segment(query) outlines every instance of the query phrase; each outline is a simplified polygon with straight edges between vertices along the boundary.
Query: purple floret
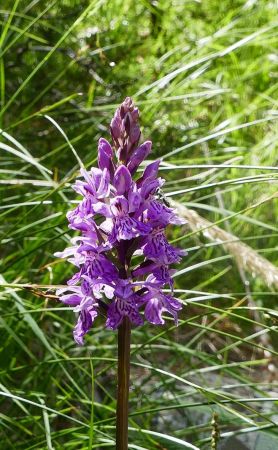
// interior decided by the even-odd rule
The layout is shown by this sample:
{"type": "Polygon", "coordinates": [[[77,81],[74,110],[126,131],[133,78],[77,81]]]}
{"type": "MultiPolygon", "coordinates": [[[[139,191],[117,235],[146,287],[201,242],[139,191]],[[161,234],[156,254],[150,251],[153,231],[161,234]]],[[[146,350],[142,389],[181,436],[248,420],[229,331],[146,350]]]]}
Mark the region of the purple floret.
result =
{"type": "Polygon", "coordinates": [[[178,311],[183,307],[180,301],[164,291],[165,287],[169,286],[173,294],[173,276],[175,269],[169,266],[179,262],[186,252],[173,246],[166,240],[165,229],[169,224],[180,225],[185,223],[176,213],[161,200],[160,189],[165,181],[158,177],[159,161],[154,161],[146,165],[142,174],[138,174],[139,166],[151,152],[152,142],[147,141],[139,145],[141,133],[139,125],[139,111],[128,97],[116,111],[110,125],[112,145],[105,138],[100,138],[98,145],[98,167],[80,171],[80,177],[72,187],[82,198],[76,208],[68,213],[69,228],[77,231],[81,234],[71,240],[71,246],[55,255],[65,258],[77,268],[77,272],[67,281],[68,287],[56,290],[61,302],[71,307],[78,316],[73,333],[76,344],[84,345],[84,337],[90,330],[99,312],[106,317],[106,327],[112,329],[117,329],[126,316],[135,327],[144,324],[144,315],[148,322],[158,325],[165,324],[164,313],[171,315],[177,325],[178,311]],[[136,255],[136,267],[132,257],[136,255]]]}

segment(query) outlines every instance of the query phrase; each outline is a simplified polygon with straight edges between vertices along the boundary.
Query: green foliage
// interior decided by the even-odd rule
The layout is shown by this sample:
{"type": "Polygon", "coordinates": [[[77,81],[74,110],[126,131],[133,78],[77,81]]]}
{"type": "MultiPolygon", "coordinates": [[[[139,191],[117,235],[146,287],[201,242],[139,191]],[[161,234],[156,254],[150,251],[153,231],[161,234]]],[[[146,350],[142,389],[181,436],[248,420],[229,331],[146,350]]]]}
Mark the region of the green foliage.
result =
{"type": "MultiPolygon", "coordinates": [[[[0,99],[1,103],[0,172],[1,303],[0,392],[0,449],[61,449],[114,448],[115,412],[116,334],[103,329],[102,319],[98,320],[84,348],[77,348],[72,339],[73,313],[52,298],[54,285],[63,284],[73,271],[68,264],[55,260],[53,253],[64,248],[72,234],[67,228],[65,213],[77,198],[69,186],[79,171],[75,151],[87,167],[95,163],[97,139],[108,136],[108,126],[113,109],[129,94],[140,105],[144,137],[154,140],[154,156],[163,158],[162,175],[166,177],[165,194],[233,235],[273,263],[277,263],[277,199],[275,195],[277,176],[276,80],[277,12],[273,1],[172,1],[68,0],[47,2],[3,0],[0,7],[0,99]]],[[[209,449],[211,445],[213,413],[217,413],[221,448],[237,448],[234,439],[243,439],[247,448],[259,450],[277,444],[277,379],[275,373],[278,340],[275,285],[265,283],[263,260],[259,260],[261,275],[254,275],[242,257],[236,258],[216,240],[209,242],[207,233],[186,226],[181,232],[174,230],[171,238],[189,251],[176,276],[177,294],[185,303],[178,329],[169,320],[165,328],[145,326],[133,331],[130,415],[130,448],[143,450],[192,448],[209,449]]]]}

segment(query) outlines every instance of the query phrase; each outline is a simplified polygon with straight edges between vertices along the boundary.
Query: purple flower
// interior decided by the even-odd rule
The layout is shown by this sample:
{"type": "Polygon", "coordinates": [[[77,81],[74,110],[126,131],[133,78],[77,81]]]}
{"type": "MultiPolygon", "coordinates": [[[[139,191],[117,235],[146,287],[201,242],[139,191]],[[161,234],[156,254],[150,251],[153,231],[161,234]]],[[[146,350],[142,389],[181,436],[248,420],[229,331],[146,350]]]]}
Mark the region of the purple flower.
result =
{"type": "Polygon", "coordinates": [[[61,301],[65,304],[75,307],[74,311],[79,313],[77,323],[74,329],[73,334],[75,340],[79,345],[83,345],[83,336],[89,331],[92,326],[94,320],[97,316],[97,310],[98,304],[94,298],[92,294],[85,294],[81,286],[72,286],[74,287],[58,289],[56,294],[59,295],[61,301]]]}
{"type": "Polygon", "coordinates": [[[154,199],[152,199],[149,203],[147,211],[147,219],[152,222],[153,225],[156,226],[166,227],[168,224],[172,224],[181,225],[186,223],[186,220],[177,216],[173,209],[168,207],[159,201],[154,199]]]}
{"type": "Polygon", "coordinates": [[[159,161],[152,162],[146,166],[141,176],[135,176],[139,166],[150,153],[152,144],[150,140],[138,145],[141,134],[139,124],[139,112],[129,97],[122,104],[116,111],[110,125],[113,146],[102,137],[98,144],[98,167],[89,170],[81,169],[80,174],[82,178],[76,181],[73,188],[82,198],[76,208],[67,214],[70,228],[78,231],[80,235],[71,240],[72,245],[55,256],[65,258],[77,268],[77,272],[67,281],[68,287],[56,290],[61,302],[73,308],[78,317],[73,334],[76,342],[82,346],[84,340],[98,314],[99,309],[106,314],[106,327],[114,330],[121,324],[124,317],[128,317],[134,326],[142,325],[144,321],[142,310],[144,308],[146,320],[153,324],[164,324],[163,313],[170,314],[177,324],[177,315],[182,306],[178,300],[163,291],[164,287],[169,286],[173,292],[173,275],[176,270],[169,265],[181,262],[184,251],[173,246],[167,241],[165,230],[169,224],[180,225],[185,223],[173,210],[161,201],[160,190],[165,180],[158,177],[159,161]],[[133,256],[137,256],[135,268],[133,256]]]}
{"type": "Polygon", "coordinates": [[[110,237],[110,241],[113,242],[123,240],[129,240],[136,237],[141,235],[145,235],[149,233],[151,229],[149,225],[131,217],[129,213],[129,203],[127,199],[123,196],[118,196],[111,201],[111,209],[113,216],[113,226],[110,237]]]}
{"type": "Polygon", "coordinates": [[[108,328],[115,329],[120,325],[124,317],[128,316],[130,320],[133,324],[138,326],[143,324],[143,319],[138,310],[137,303],[139,298],[133,290],[130,281],[126,280],[122,280],[117,283],[117,286],[114,292],[115,296],[115,300],[111,303],[108,309],[106,325],[108,328]]]}
{"type": "Polygon", "coordinates": [[[108,171],[106,167],[102,170],[97,168],[92,168],[90,172],[88,172],[84,169],[79,170],[81,174],[84,178],[85,182],[78,180],[72,187],[80,194],[86,198],[91,198],[92,203],[96,203],[99,199],[103,199],[109,195],[110,186],[109,181],[110,183],[110,176],[108,171]]]}
{"type": "Polygon", "coordinates": [[[145,308],[145,316],[148,321],[153,324],[157,325],[161,324],[161,325],[165,323],[165,321],[162,317],[163,312],[167,312],[174,317],[175,324],[178,325],[178,317],[177,315],[178,311],[182,309],[182,304],[175,298],[170,295],[165,295],[160,290],[150,292],[151,297],[149,299],[145,308]]]}
{"type": "Polygon", "coordinates": [[[57,290],[57,295],[59,295],[59,299],[65,304],[76,307],[80,304],[83,298],[84,297],[80,286],[72,286],[74,287],[69,287],[61,288],[57,290]]]}
{"type": "Polygon", "coordinates": [[[82,345],[84,344],[83,338],[85,334],[89,331],[93,324],[93,322],[96,316],[97,316],[97,312],[92,308],[90,307],[86,307],[88,308],[82,310],[79,315],[78,319],[73,331],[74,340],[75,340],[77,344],[82,345]]]}
{"type": "Polygon", "coordinates": [[[164,286],[164,285],[169,284],[170,287],[173,288],[173,279],[172,277],[176,271],[175,269],[169,269],[168,265],[155,262],[151,260],[146,260],[139,266],[132,271],[132,275],[136,278],[137,277],[141,277],[148,274],[152,274],[155,282],[160,284],[164,286]]]}
{"type": "Polygon", "coordinates": [[[181,257],[185,255],[184,250],[179,249],[169,244],[167,240],[163,229],[159,228],[154,228],[152,232],[147,236],[145,245],[143,247],[143,253],[147,258],[164,265],[167,265],[180,262],[181,261],[181,257]]]}
{"type": "Polygon", "coordinates": [[[118,278],[118,270],[114,264],[105,256],[95,251],[88,250],[87,253],[85,262],[86,272],[85,272],[92,280],[96,280],[104,277],[108,281],[114,280],[118,278]]]}
{"type": "Polygon", "coordinates": [[[158,325],[166,323],[162,316],[163,312],[167,312],[174,317],[175,324],[177,325],[178,317],[177,315],[178,311],[182,309],[182,305],[180,301],[171,295],[166,294],[161,291],[161,283],[156,281],[156,277],[152,275],[149,275],[145,283],[146,288],[148,292],[143,294],[140,300],[140,305],[145,304],[145,317],[150,323],[158,325]]]}

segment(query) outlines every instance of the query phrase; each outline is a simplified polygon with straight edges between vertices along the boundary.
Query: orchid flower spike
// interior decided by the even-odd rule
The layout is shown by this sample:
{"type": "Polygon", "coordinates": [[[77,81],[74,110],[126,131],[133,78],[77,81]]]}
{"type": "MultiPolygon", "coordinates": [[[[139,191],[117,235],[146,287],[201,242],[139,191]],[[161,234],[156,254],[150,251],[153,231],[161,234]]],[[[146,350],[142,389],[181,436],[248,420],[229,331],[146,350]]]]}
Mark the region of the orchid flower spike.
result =
{"type": "Polygon", "coordinates": [[[128,96],[116,111],[110,125],[112,144],[102,137],[98,142],[98,167],[90,170],[81,169],[81,178],[72,187],[82,198],[76,208],[67,214],[70,228],[79,232],[81,236],[72,238],[71,246],[55,255],[66,259],[76,267],[77,271],[68,282],[68,286],[57,291],[60,301],[73,307],[78,317],[73,333],[75,341],[81,346],[84,342],[84,336],[90,329],[100,310],[106,315],[106,327],[112,329],[117,329],[126,315],[134,326],[143,325],[144,319],[155,325],[164,324],[163,313],[172,315],[176,324],[178,311],[182,308],[182,302],[162,290],[168,285],[173,290],[173,275],[175,271],[170,265],[180,262],[186,252],[169,244],[165,234],[166,227],[170,224],[180,225],[186,222],[176,215],[175,211],[163,202],[158,194],[164,180],[158,177],[159,161],[154,161],[147,165],[142,173],[138,173],[139,166],[151,152],[152,142],[148,141],[139,144],[141,133],[139,125],[139,111],[128,96]]]}

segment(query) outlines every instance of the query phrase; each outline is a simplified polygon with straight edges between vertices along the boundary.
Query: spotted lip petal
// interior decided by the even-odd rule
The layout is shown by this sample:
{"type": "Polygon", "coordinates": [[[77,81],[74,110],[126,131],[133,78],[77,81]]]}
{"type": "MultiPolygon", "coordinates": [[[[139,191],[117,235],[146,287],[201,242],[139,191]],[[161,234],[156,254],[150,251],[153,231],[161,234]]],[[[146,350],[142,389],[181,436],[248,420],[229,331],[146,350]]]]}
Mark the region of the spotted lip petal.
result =
{"type": "Polygon", "coordinates": [[[176,326],[178,323],[178,319],[177,312],[182,309],[182,304],[175,298],[169,295],[166,295],[159,290],[155,288],[151,288],[148,294],[145,295],[146,304],[145,311],[145,316],[147,321],[153,324],[158,325],[164,325],[165,321],[162,316],[163,312],[166,312],[173,316],[176,326]]]}
{"type": "Polygon", "coordinates": [[[108,281],[117,280],[119,275],[118,274],[118,270],[115,266],[106,256],[94,253],[88,257],[88,268],[86,273],[94,280],[104,277],[108,281]]]}
{"type": "Polygon", "coordinates": [[[121,324],[124,317],[128,316],[132,324],[138,326],[142,325],[144,322],[136,306],[132,300],[128,301],[121,299],[116,298],[113,303],[109,307],[107,315],[106,327],[115,330],[121,324]]]}
{"type": "Polygon", "coordinates": [[[93,309],[85,309],[80,312],[80,314],[78,320],[75,327],[74,326],[73,334],[75,342],[79,345],[84,345],[84,341],[83,339],[84,335],[88,333],[92,326],[95,319],[97,315],[97,312],[93,309]]]}
{"type": "Polygon", "coordinates": [[[148,234],[151,228],[146,224],[141,223],[141,222],[130,217],[115,218],[114,228],[111,235],[111,242],[123,240],[130,240],[136,237],[148,234]]]}
{"type": "Polygon", "coordinates": [[[151,200],[148,207],[147,212],[147,219],[152,222],[153,226],[158,226],[165,227],[169,224],[184,225],[187,221],[179,217],[172,208],[170,208],[157,200],[151,200]]]}
{"type": "Polygon", "coordinates": [[[180,262],[181,258],[184,254],[184,251],[169,244],[164,234],[164,230],[158,229],[159,230],[154,229],[152,233],[146,238],[146,242],[143,248],[144,255],[148,258],[163,265],[167,265],[180,262]]]}
{"type": "Polygon", "coordinates": [[[175,269],[169,269],[169,265],[161,264],[157,263],[151,260],[146,260],[145,262],[136,268],[132,272],[133,277],[140,277],[151,274],[154,276],[154,281],[163,285],[169,284],[172,290],[173,286],[173,281],[172,277],[176,271],[175,269]]]}
{"type": "Polygon", "coordinates": [[[111,203],[111,210],[114,217],[113,222],[113,228],[109,240],[113,243],[117,241],[124,240],[129,240],[136,237],[141,235],[145,235],[149,233],[151,229],[149,225],[142,222],[134,218],[129,215],[129,203],[127,199],[123,196],[117,196],[111,203]]]}

